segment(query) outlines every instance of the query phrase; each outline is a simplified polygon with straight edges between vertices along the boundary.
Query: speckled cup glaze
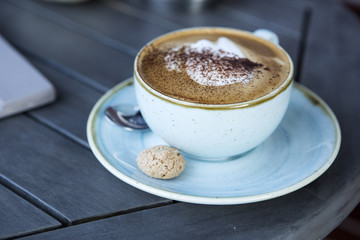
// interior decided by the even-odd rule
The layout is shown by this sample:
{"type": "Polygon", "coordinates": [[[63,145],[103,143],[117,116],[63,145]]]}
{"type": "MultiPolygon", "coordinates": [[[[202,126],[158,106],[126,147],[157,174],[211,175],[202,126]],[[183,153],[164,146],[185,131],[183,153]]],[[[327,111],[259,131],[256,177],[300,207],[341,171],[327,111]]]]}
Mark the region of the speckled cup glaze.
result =
{"type": "MultiPolygon", "coordinates": [[[[171,146],[176,148],[184,153],[206,160],[226,160],[244,153],[252,149],[261,143],[272,134],[281,121],[286,111],[289,101],[291,93],[293,76],[293,64],[287,53],[290,64],[290,73],[285,81],[281,86],[270,93],[257,99],[245,102],[230,104],[219,105],[215,104],[200,104],[178,100],[167,96],[155,90],[145,83],[138,72],[137,67],[138,54],[135,60],[134,77],[136,97],[142,114],[152,131],[155,133],[171,146]]],[[[258,35],[277,44],[277,37],[265,31],[260,31],[258,35]]],[[[279,45],[279,50],[285,52],[279,45]]]]}

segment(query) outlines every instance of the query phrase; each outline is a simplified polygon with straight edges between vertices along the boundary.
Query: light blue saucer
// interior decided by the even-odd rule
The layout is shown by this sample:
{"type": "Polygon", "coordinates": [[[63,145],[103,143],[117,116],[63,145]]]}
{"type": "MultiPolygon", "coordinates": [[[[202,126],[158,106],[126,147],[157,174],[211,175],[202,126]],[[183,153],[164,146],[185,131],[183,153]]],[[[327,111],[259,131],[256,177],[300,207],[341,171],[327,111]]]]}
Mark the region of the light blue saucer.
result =
{"type": "Polygon", "coordinates": [[[113,88],[100,99],[94,107],[90,114],[87,125],[87,134],[90,147],[97,158],[106,169],[125,182],[139,189],[162,197],[186,202],[206,204],[235,204],[255,202],[273,198],[292,192],[310,183],[326,171],[335,159],[340,147],[341,137],[339,125],[335,116],[325,102],[312,92],[299,84],[295,84],[293,90],[289,107],[284,119],[276,131],[261,145],[237,159],[223,162],[207,162],[185,157],[186,165],[185,169],[179,177],[169,180],[160,180],[149,177],[141,172],[137,166],[136,159],[138,154],[144,149],[155,145],[166,144],[150,130],[143,132],[127,131],[115,125],[105,117],[104,110],[107,106],[121,104],[137,105],[131,78],[113,88]]]}

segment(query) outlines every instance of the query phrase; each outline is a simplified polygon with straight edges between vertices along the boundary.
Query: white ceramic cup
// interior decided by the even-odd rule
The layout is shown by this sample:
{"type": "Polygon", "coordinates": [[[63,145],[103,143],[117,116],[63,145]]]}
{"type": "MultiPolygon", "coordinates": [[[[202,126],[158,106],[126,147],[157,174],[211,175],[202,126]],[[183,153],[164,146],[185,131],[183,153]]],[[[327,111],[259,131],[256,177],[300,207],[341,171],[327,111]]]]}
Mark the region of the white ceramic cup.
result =
{"type": "MultiPolygon", "coordinates": [[[[134,73],[135,88],[137,100],[142,114],[145,120],[153,132],[162,138],[169,145],[178,149],[184,153],[206,160],[225,160],[251,150],[262,142],[273,133],[281,121],[286,111],[289,102],[291,91],[294,71],[292,62],[290,56],[278,45],[278,39],[276,35],[267,30],[258,30],[252,34],[276,43],[279,50],[284,52],[288,58],[290,63],[290,73],[287,78],[281,86],[268,94],[254,100],[239,103],[218,105],[219,104],[201,104],[184,101],[169,97],[155,90],[142,79],[137,68],[137,63],[141,49],[135,60],[134,73]]],[[[180,31],[186,31],[189,29],[179,30],[180,31]]]]}

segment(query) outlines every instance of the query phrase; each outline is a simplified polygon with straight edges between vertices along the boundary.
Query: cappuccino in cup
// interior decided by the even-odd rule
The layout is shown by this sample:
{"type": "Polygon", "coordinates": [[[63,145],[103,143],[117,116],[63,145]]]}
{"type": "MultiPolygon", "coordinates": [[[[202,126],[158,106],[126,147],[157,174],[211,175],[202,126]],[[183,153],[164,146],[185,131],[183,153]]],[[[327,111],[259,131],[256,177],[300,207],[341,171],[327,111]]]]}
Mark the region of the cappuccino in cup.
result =
{"type": "Polygon", "coordinates": [[[225,28],[192,28],[169,33],[154,40],[145,46],[136,57],[134,69],[135,86],[137,98],[142,113],[150,128],[170,145],[188,154],[207,159],[223,159],[246,152],[264,141],[276,128],[280,122],[286,110],[290,96],[293,73],[293,64],[287,53],[279,46],[269,41],[248,32],[225,28]]]}

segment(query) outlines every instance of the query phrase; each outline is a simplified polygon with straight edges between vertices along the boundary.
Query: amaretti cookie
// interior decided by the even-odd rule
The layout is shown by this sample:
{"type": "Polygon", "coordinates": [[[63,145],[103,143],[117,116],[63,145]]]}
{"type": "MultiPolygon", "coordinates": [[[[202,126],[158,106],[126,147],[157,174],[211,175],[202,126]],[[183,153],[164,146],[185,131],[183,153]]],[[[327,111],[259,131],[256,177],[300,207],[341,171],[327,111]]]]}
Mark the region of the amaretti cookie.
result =
{"type": "Polygon", "coordinates": [[[155,146],[144,150],[138,155],[137,160],[138,167],[147,175],[154,178],[163,179],[169,179],[177,177],[184,169],[185,165],[185,161],[183,157],[178,150],[167,146],[159,145],[161,146],[155,146]]]}

